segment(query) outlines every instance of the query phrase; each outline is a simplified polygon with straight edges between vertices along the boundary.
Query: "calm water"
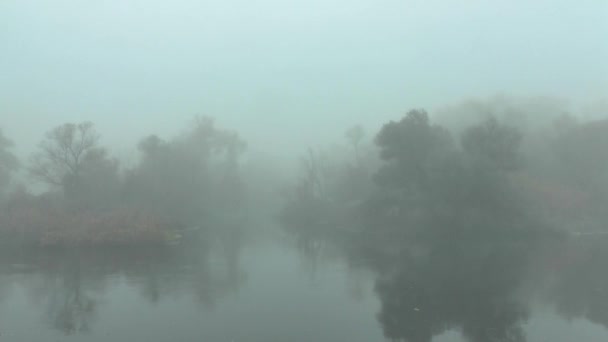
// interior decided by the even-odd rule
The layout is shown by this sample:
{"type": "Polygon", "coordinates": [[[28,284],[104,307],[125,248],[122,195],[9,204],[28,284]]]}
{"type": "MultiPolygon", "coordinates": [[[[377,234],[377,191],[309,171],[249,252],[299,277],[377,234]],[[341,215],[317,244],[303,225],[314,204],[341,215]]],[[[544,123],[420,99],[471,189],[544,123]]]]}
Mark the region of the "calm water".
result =
{"type": "Polygon", "coordinates": [[[493,336],[492,329],[506,330],[504,341],[608,341],[608,304],[604,271],[578,267],[577,262],[590,260],[581,257],[577,246],[563,258],[540,258],[531,269],[560,270],[553,274],[538,276],[532,271],[512,295],[520,299],[498,295],[493,296],[489,307],[483,294],[472,306],[450,297],[451,283],[437,283],[431,293],[442,293],[438,303],[411,307],[403,297],[410,290],[405,282],[380,296],[377,276],[370,270],[353,266],[320,243],[304,249],[286,238],[271,238],[254,242],[220,243],[187,252],[145,250],[127,254],[119,251],[100,253],[85,251],[30,253],[10,252],[3,256],[0,280],[0,341],[346,341],[385,341],[382,325],[393,324],[410,329],[410,336],[427,325],[442,327],[434,330],[432,341],[465,341],[462,336],[493,336]],[[453,313],[458,317],[459,306],[463,306],[462,323],[458,319],[430,322],[453,313]],[[422,320],[415,316],[438,309],[422,320]],[[516,335],[519,328],[524,336],[516,335]]]}

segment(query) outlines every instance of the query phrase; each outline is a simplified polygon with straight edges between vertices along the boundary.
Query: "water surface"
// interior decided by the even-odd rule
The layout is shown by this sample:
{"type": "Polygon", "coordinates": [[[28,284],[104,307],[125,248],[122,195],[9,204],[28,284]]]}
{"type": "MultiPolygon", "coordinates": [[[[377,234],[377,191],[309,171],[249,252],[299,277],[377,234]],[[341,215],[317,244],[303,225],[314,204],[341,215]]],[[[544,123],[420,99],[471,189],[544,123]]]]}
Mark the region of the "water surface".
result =
{"type": "Polygon", "coordinates": [[[331,341],[385,341],[384,331],[394,325],[409,336],[418,336],[418,341],[428,340],[428,327],[434,328],[430,341],[477,341],[483,336],[505,336],[505,341],[608,341],[608,306],[605,276],[602,270],[594,270],[582,249],[573,248],[564,259],[536,260],[536,269],[554,268],[561,270],[549,276],[528,275],[508,299],[503,290],[489,295],[474,293],[467,300],[479,301],[470,306],[454,296],[460,295],[454,284],[437,282],[432,289],[416,289],[416,301],[427,292],[439,297],[440,302],[410,307],[409,284],[396,282],[389,291],[375,271],[355,266],[319,241],[309,249],[282,236],[253,242],[203,247],[187,252],[152,250],[102,252],[86,251],[48,251],[26,255],[9,254],[3,257],[0,280],[0,336],[3,341],[331,341]],[[576,267],[584,258],[587,268],[576,267]],[[458,305],[464,305],[462,315],[458,315],[458,305]],[[491,329],[501,329],[506,332],[499,334],[491,329]]]}

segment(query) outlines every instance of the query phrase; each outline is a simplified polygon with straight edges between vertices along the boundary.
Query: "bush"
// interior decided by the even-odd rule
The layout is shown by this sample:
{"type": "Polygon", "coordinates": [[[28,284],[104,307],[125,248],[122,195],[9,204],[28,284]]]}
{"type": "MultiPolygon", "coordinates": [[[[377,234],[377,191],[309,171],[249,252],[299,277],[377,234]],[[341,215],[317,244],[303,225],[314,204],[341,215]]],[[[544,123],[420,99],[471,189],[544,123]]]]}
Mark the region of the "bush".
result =
{"type": "Polygon", "coordinates": [[[13,244],[47,246],[90,246],[167,244],[173,242],[178,235],[174,226],[154,215],[146,212],[127,209],[120,209],[104,212],[72,212],[68,210],[47,205],[41,205],[34,200],[29,203],[10,206],[0,215],[0,233],[3,242],[13,244]]]}

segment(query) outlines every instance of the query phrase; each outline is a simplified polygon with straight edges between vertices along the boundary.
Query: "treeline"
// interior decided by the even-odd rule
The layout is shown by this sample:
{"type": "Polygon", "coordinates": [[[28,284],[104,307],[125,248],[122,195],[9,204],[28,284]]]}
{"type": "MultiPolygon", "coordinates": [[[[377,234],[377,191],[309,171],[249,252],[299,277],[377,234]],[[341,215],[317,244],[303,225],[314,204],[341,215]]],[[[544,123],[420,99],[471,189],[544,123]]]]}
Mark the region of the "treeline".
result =
{"type": "Polygon", "coordinates": [[[125,168],[100,143],[100,135],[91,122],[63,124],[49,131],[40,143],[37,151],[27,163],[20,164],[11,151],[12,143],[4,135],[0,135],[0,182],[3,201],[0,213],[0,232],[5,242],[39,245],[167,244],[177,242],[183,233],[189,229],[236,223],[243,211],[245,195],[239,172],[239,159],[246,146],[235,132],[218,128],[210,118],[197,118],[183,133],[170,139],[163,139],[155,135],[146,137],[138,144],[139,160],[133,167],[125,168]],[[28,179],[40,182],[47,186],[47,190],[39,194],[32,194],[26,186],[14,186],[9,190],[10,179],[20,168],[27,173],[28,179]]]}
{"type": "MultiPolygon", "coordinates": [[[[493,218],[531,216],[557,229],[579,232],[602,231],[605,214],[604,205],[608,200],[608,119],[582,120],[559,110],[551,113],[530,111],[512,104],[507,110],[499,107],[466,104],[448,109],[454,115],[468,118],[453,128],[434,122],[425,110],[411,110],[400,120],[386,123],[369,141],[362,141],[363,131],[353,141],[353,128],[345,134],[351,151],[308,151],[302,159],[300,178],[288,192],[287,203],[281,211],[281,220],[287,228],[313,230],[324,225],[353,229],[352,221],[375,220],[375,224],[385,227],[392,222],[402,224],[418,212],[435,218],[445,215],[491,214],[493,218]],[[544,118],[527,119],[535,114],[544,118]],[[525,125],[532,120],[536,121],[534,125],[525,125]]],[[[441,117],[449,117],[449,113],[442,112],[441,117]]]]}
{"type": "Polygon", "coordinates": [[[450,108],[437,116],[454,123],[447,126],[429,116],[424,110],[413,110],[401,119],[387,123],[369,139],[363,127],[355,126],[344,132],[345,146],[329,151],[309,149],[302,160],[301,179],[292,187],[284,191],[285,197],[281,202],[270,198],[276,193],[272,165],[257,167],[263,182],[251,182],[251,170],[243,173],[241,161],[246,145],[236,132],[219,128],[208,118],[198,118],[181,134],[167,139],[153,135],[140,139],[138,160],[129,167],[122,165],[100,142],[100,135],[91,122],[67,123],[49,130],[32,156],[18,160],[11,151],[10,132],[0,135],[0,232],[6,241],[40,244],[111,244],[142,241],[162,243],[175,242],[186,228],[233,226],[243,221],[249,197],[258,205],[274,206],[284,226],[298,234],[348,236],[350,247],[379,240],[397,246],[404,235],[427,236],[450,234],[497,234],[529,231],[529,227],[547,226],[573,231],[598,231],[607,217],[604,205],[608,199],[608,120],[582,121],[563,113],[559,106],[545,108],[508,103],[469,104],[450,108]],[[11,183],[11,177],[18,173],[46,186],[46,191],[32,193],[30,187],[11,183]],[[365,239],[357,234],[370,234],[365,239]]]}

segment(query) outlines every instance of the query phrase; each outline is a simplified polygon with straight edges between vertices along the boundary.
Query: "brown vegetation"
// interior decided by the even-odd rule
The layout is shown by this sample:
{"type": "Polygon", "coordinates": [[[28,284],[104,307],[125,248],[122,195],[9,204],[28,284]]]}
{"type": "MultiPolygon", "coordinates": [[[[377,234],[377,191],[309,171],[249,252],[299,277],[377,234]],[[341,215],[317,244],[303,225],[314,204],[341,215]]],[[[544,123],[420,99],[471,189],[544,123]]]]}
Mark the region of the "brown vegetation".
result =
{"type": "Polygon", "coordinates": [[[173,243],[178,235],[174,227],[157,216],[143,211],[137,211],[125,209],[118,209],[102,213],[90,212],[74,212],[66,209],[29,203],[28,205],[15,205],[0,213],[0,234],[5,242],[34,246],[63,246],[156,245],[173,243]]]}

